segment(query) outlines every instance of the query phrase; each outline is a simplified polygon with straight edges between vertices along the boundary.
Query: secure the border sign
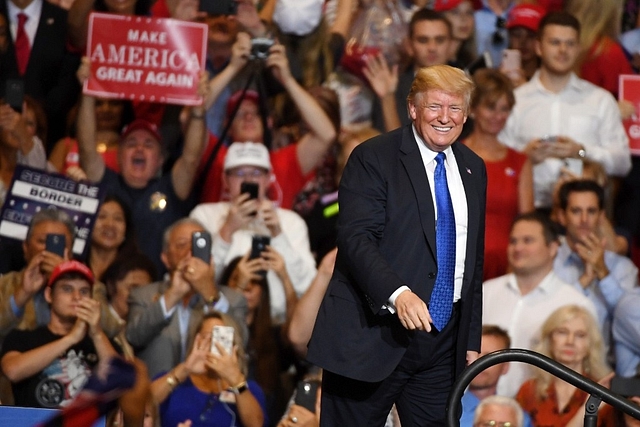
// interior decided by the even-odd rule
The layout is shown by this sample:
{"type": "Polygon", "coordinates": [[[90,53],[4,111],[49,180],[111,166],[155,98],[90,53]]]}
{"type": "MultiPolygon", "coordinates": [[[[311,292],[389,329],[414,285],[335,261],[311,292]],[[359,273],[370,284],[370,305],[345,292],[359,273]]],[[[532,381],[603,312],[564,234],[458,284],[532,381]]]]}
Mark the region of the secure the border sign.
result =
{"type": "Polygon", "coordinates": [[[105,190],[101,186],[87,182],[77,182],[59,174],[49,173],[39,169],[18,165],[14,173],[11,186],[7,194],[0,218],[0,236],[23,241],[26,237],[29,225],[33,216],[39,211],[52,207],[67,212],[76,224],[76,234],[73,247],[74,254],[81,255],[85,250],[101,202],[104,198],[105,190]]]}
{"type": "Polygon", "coordinates": [[[184,105],[195,105],[201,103],[201,98],[197,96],[199,74],[205,67],[207,36],[208,28],[206,24],[169,19],[96,13],[91,13],[89,21],[89,35],[86,55],[91,60],[91,75],[84,87],[84,92],[95,96],[184,105]]]}

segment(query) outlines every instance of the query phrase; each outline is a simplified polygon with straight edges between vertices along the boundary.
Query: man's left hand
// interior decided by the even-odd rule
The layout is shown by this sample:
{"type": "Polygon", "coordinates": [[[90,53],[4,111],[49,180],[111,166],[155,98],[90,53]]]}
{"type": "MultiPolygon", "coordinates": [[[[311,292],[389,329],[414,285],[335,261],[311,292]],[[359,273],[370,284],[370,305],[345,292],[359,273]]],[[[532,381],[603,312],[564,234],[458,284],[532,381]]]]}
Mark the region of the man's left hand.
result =
{"type": "Polygon", "coordinates": [[[564,136],[558,136],[554,142],[550,143],[551,150],[552,152],[552,156],[558,158],[562,159],[567,158],[578,158],[578,152],[584,147],[578,143],[574,140],[568,137],[564,136]]]}
{"type": "Polygon", "coordinates": [[[267,200],[263,200],[260,205],[260,214],[271,234],[271,237],[277,237],[281,232],[281,228],[279,218],[276,210],[274,205],[271,201],[267,200]]]}
{"type": "Polygon", "coordinates": [[[591,267],[593,272],[600,281],[610,273],[604,261],[605,242],[594,233],[590,233],[586,238],[581,241],[576,243],[575,247],[578,254],[585,264],[591,267]]]}
{"type": "Polygon", "coordinates": [[[217,297],[218,291],[214,281],[214,271],[212,266],[199,258],[191,256],[182,261],[179,267],[185,280],[191,285],[192,289],[206,299],[213,297],[217,297]]]}

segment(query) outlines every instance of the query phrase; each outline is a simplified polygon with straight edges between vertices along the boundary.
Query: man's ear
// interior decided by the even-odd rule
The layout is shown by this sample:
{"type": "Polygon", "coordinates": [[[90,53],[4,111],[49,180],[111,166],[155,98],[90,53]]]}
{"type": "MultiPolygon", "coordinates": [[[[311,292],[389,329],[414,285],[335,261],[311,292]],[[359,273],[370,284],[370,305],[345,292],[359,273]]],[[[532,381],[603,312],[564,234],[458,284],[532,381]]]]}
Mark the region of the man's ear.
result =
{"type": "Polygon", "coordinates": [[[566,219],[565,210],[563,209],[559,209],[557,213],[558,215],[558,220],[561,225],[566,227],[566,219]]]}
{"type": "Polygon", "coordinates": [[[509,371],[510,365],[507,361],[506,363],[502,363],[501,375],[504,375],[509,371]]]}
{"type": "Polygon", "coordinates": [[[535,52],[538,57],[541,57],[541,43],[539,39],[536,39],[535,44],[535,52]]]}
{"type": "Polygon", "coordinates": [[[45,299],[47,303],[51,304],[52,302],[52,294],[51,296],[52,291],[52,287],[47,285],[45,285],[44,294],[45,299]]]}
{"type": "Polygon", "coordinates": [[[170,266],[169,265],[168,259],[165,253],[163,251],[160,256],[163,264],[167,269],[167,270],[171,270],[170,266]]]}
{"type": "Polygon", "coordinates": [[[417,111],[416,107],[414,103],[410,101],[407,105],[410,118],[413,120],[416,120],[417,116],[417,111]]]}

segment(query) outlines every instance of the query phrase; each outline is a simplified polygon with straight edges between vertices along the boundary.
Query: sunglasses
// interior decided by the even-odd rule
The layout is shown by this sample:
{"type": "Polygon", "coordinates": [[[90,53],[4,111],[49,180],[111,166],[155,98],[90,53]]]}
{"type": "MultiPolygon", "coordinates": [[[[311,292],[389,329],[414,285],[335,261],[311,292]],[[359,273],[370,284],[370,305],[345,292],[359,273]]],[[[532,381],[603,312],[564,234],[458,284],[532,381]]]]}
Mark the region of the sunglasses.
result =
{"type": "Polygon", "coordinates": [[[505,35],[506,19],[502,17],[497,17],[495,25],[496,29],[492,35],[492,45],[499,45],[503,44],[506,38],[505,35]]]}

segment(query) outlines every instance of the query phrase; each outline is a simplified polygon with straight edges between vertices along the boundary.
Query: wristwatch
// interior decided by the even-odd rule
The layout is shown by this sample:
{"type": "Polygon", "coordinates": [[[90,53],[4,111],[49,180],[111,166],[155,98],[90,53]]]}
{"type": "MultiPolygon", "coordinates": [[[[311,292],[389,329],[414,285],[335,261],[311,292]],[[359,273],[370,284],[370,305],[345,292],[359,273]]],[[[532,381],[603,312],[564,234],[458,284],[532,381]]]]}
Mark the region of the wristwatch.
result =
{"type": "Polygon", "coordinates": [[[236,395],[238,395],[248,390],[248,386],[246,381],[242,381],[241,383],[235,386],[229,388],[229,392],[230,391],[236,395]]]}
{"type": "Polygon", "coordinates": [[[586,149],[585,151],[584,146],[580,146],[582,147],[578,150],[578,153],[577,153],[580,158],[583,159],[586,157],[586,149]]]}

